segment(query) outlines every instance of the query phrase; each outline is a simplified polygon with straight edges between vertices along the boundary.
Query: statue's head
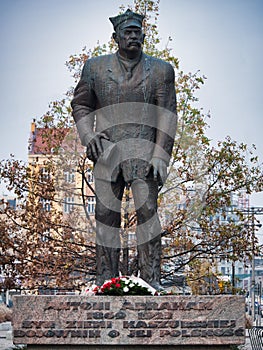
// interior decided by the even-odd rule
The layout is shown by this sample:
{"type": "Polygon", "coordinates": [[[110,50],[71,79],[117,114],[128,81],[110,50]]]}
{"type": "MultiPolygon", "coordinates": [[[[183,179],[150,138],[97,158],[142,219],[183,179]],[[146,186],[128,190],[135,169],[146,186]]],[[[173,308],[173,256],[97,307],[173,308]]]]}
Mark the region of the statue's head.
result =
{"type": "Polygon", "coordinates": [[[115,32],[113,33],[113,37],[117,44],[118,44],[120,53],[124,56],[129,58],[136,57],[141,51],[143,42],[145,36],[142,29],[142,23],[145,16],[135,13],[128,9],[126,12],[115,17],[111,17],[109,18],[114,28],[115,32]]]}

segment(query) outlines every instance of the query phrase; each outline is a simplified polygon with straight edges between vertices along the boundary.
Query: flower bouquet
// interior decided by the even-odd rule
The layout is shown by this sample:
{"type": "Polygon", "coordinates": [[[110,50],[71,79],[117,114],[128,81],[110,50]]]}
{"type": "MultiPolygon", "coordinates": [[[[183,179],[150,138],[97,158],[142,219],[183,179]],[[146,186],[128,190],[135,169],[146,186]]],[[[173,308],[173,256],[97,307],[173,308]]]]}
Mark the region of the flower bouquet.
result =
{"type": "Polygon", "coordinates": [[[130,277],[125,276],[113,278],[104,282],[102,286],[93,285],[85,290],[84,294],[89,295],[112,295],[116,296],[131,295],[156,295],[156,290],[140,278],[133,276],[130,277]]]}

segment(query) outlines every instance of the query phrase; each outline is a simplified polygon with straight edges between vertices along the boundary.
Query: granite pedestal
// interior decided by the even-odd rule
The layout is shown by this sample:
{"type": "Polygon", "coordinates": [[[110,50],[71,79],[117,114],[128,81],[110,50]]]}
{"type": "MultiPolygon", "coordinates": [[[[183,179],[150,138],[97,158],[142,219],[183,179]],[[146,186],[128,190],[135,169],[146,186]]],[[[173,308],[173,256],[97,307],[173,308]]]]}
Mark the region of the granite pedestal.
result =
{"type": "Polygon", "coordinates": [[[27,344],[30,350],[63,349],[116,350],[147,349],[155,350],[177,349],[186,350],[195,349],[203,350],[212,349],[223,350],[230,349],[230,345],[239,345],[245,343],[245,299],[240,296],[129,296],[124,297],[100,296],[64,296],[14,296],[13,323],[13,334],[14,344],[27,344]]]}

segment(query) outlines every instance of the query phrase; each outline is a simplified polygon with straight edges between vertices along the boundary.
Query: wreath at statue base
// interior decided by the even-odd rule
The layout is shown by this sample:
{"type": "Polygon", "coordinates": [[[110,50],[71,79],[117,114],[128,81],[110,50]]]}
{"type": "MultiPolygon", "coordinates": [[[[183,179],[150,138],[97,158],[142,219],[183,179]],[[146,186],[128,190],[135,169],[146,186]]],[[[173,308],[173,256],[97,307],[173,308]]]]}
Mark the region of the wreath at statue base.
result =
{"type": "Polygon", "coordinates": [[[164,295],[171,294],[163,290],[157,290],[147,283],[142,279],[138,277],[132,276],[124,276],[120,277],[112,278],[104,282],[102,286],[98,286],[94,284],[84,287],[81,294],[90,296],[95,295],[104,295],[121,296],[134,295],[132,296],[153,295],[164,295]]]}

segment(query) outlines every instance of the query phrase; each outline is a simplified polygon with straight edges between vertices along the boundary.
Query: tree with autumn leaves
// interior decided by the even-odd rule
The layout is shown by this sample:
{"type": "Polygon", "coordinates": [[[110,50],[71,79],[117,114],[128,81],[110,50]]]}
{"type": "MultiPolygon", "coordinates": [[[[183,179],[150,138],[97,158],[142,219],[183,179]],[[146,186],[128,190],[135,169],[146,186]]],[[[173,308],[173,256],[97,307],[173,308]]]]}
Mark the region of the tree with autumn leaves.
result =
{"type": "MultiPolygon", "coordinates": [[[[206,133],[208,116],[197,105],[198,100],[196,94],[205,82],[205,77],[197,73],[185,73],[179,69],[179,61],[168,46],[159,50],[160,42],[158,31],[159,1],[141,0],[134,0],[132,10],[146,15],[144,26],[145,36],[144,53],[169,61],[175,69],[175,84],[177,93],[178,127],[169,170],[168,180],[159,193],[159,210],[163,228],[163,278],[167,278],[175,272],[184,269],[188,277],[188,283],[196,293],[195,280],[207,279],[207,273],[200,274],[200,267],[203,263],[208,266],[219,257],[223,256],[230,260],[248,260],[260,248],[249,223],[251,218],[245,213],[231,206],[231,196],[240,192],[249,194],[263,190],[263,173],[254,149],[242,143],[240,144],[228,137],[213,146],[206,133]],[[218,217],[229,218],[223,222],[218,217]]],[[[18,209],[14,210],[2,202],[0,215],[1,257],[1,265],[6,278],[3,287],[10,288],[18,284],[27,288],[60,288],[76,289],[93,276],[95,271],[95,263],[94,224],[86,209],[87,194],[86,188],[93,191],[86,176],[92,167],[86,158],[85,150],[80,148],[71,113],[70,102],[72,98],[73,87],[66,92],[66,98],[51,103],[48,112],[37,120],[37,128],[44,130],[42,137],[46,148],[44,164],[35,163],[27,164],[12,157],[1,162],[0,175],[7,185],[7,189],[14,192],[18,199],[18,209]],[[79,179],[77,188],[69,188],[60,177],[61,170],[69,166],[65,159],[75,166],[76,175],[79,179]],[[78,197],[73,210],[65,217],[61,210],[66,190],[78,197]],[[48,171],[48,176],[43,177],[40,170],[44,166],[48,171]],[[43,210],[43,200],[51,206],[49,211],[43,210]]],[[[86,59],[116,51],[116,46],[113,40],[106,44],[98,44],[93,50],[85,47],[81,53],[72,55],[66,64],[75,81],[79,80],[81,70],[86,59]]],[[[132,200],[128,189],[125,193],[124,217],[122,230],[123,240],[127,239],[127,232],[133,231],[136,214],[129,204],[132,200]]],[[[136,250],[132,247],[123,249],[123,260],[121,266],[123,274],[136,274],[136,250]]]]}

